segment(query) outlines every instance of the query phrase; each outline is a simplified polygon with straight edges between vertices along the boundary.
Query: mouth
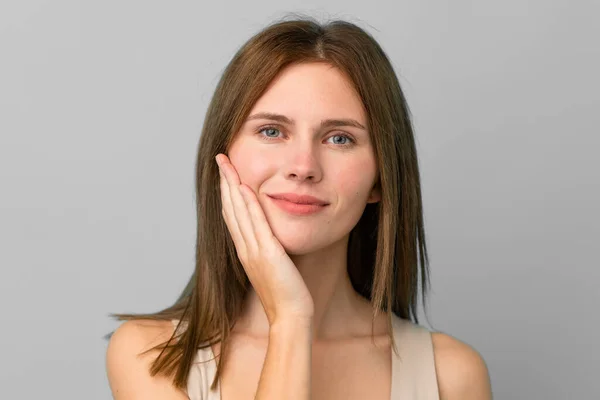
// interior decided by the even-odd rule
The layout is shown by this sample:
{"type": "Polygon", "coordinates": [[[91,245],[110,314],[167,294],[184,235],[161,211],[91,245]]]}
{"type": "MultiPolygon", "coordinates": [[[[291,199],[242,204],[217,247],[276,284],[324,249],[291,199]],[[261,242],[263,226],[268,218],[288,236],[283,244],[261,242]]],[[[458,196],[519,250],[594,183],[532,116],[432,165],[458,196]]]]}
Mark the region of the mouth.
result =
{"type": "Polygon", "coordinates": [[[274,195],[268,195],[272,202],[285,212],[296,215],[310,215],[322,211],[329,203],[325,202],[313,197],[309,198],[298,198],[297,195],[290,196],[274,195]]]}
{"type": "Polygon", "coordinates": [[[292,193],[279,193],[277,194],[269,194],[268,196],[274,199],[281,200],[297,204],[306,205],[313,205],[324,206],[330,204],[323,200],[313,196],[309,195],[303,195],[292,193]]]}

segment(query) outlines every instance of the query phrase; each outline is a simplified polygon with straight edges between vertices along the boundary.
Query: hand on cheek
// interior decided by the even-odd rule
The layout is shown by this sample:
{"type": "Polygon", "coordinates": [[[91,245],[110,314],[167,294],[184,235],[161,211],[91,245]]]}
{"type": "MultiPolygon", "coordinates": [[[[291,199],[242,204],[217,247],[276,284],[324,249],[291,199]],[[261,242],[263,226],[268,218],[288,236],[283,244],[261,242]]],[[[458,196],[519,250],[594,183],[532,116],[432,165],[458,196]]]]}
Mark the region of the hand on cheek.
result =
{"type": "Polygon", "coordinates": [[[273,234],[254,191],[248,186],[241,183],[239,175],[227,156],[220,154],[215,158],[219,165],[222,213],[232,239],[235,244],[238,257],[253,287],[260,299],[271,325],[283,319],[311,319],[314,311],[314,303],[301,275],[281,244],[273,234]]]}

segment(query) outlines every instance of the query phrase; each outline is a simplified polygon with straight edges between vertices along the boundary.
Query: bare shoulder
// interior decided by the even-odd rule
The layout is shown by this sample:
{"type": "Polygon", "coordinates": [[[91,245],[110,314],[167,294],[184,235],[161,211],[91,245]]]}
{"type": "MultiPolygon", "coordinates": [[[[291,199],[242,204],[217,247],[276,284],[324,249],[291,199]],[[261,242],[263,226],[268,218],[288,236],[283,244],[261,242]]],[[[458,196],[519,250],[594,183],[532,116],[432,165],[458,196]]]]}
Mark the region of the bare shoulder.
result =
{"type": "Polygon", "coordinates": [[[484,360],[476,350],[467,344],[447,334],[439,332],[431,332],[434,351],[436,371],[441,400],[453,400],[457,399],[466,400],[492,400],[490,379],[488,370],[484,360]]]}
{"type": "Polygon", "coordinates": [[[113,398],[117,400],[156,399],[183,400],[188,399],[187,394],[173,386],[171,380],[161,376],[151,376],[149,372],[150,366],[159,354],[158,350],[151,351],[143,355],[141,353],[169,339],[174,331],[174,325],[169,321],[136,320],[123,322],[114,332],[109,342],[106,353],[106,370],[113,398]]]}

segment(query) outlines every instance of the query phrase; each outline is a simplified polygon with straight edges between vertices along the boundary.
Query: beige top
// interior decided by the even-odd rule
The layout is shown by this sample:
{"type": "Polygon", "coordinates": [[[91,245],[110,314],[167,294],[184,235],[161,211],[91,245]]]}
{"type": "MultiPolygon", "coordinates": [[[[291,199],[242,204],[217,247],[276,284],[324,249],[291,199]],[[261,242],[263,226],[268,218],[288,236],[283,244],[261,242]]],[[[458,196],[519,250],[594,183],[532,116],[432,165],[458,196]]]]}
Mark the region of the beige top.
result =
{"type": "MultiPolygon", "coordinates": [[[[398,351],[398,356],[390,349],[392,353],[392,367],[391,400],[439,400],[439,394],[435,369],[433,348],[431,334],[429,330],[408,320],[402,319],[392,313],[393,331],[398,351]]],[[[216,363],[211,346],[204,349],[199,349],[188,378],[187,391],[190,400],[220,400],[220,382],[217,382],[217,387],[215,391],[209,391],[210,385],[216,373],[216,363]],[[201,363],[198,361],[207,361],[212,359],[212,362],[201,363]]],[[[177,326],[178,320],[173,320],[173,325],[177,326]]]]}

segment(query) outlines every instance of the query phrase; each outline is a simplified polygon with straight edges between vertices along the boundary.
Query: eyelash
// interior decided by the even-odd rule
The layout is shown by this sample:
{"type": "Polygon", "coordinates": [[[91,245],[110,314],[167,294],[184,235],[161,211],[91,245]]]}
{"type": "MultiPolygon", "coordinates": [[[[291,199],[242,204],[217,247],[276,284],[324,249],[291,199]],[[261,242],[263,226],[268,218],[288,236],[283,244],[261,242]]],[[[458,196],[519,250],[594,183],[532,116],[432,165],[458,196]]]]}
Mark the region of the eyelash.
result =
{"type": "MultiPolygon", "coordinates": [[[[337,145],[340,147],[348,147],[352,146],[356,143],[354,139],[350,136],[346,134],[337,134],[332,136],[332,137],[339,136],[346,138],[349,142],[350,143],[342,144],[337,145]]],[[[281,130],[276,126],[268,125],[262,127],[257,130],[257,133],[262,133],[264,130],[269,129],[273,129],[278,131],[281,132],[281,130]]],[[[277,139],[278,138],[268,137],[261,134],[260,137],[261,135],[261,140],[269,141],[277,139]]]]}

